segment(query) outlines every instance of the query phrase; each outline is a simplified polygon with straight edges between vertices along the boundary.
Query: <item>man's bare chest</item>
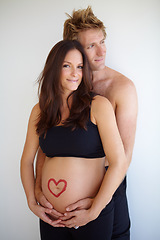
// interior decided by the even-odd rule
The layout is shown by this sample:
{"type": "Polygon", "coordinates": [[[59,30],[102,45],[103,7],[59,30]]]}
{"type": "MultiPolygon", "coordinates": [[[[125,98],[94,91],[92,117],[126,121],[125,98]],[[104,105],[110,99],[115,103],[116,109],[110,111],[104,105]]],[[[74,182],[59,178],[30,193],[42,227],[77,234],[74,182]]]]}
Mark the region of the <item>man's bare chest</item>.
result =
{"type": "Polygon", "coordinates": [[[113,88],[112,84],[102,83],[98,82],[100,83],[97,82],[97,83],[93,85],[93,91],[98,94],[107,98],[111,103],[114,109],[116,108],[115,99],[114,91],[113,88]]]}

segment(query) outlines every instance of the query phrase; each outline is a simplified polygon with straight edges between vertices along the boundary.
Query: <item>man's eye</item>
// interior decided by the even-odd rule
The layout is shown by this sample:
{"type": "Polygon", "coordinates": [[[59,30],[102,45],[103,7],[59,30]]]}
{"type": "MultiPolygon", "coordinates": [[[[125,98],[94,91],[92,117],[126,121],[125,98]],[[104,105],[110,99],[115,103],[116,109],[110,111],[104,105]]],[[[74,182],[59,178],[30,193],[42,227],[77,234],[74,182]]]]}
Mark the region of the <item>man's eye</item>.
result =
{"type": "Polygon", "coordinates": [[[87,49],[90,49],[94,47],[94,44],[92,44],[88,46],[87,49]]]}

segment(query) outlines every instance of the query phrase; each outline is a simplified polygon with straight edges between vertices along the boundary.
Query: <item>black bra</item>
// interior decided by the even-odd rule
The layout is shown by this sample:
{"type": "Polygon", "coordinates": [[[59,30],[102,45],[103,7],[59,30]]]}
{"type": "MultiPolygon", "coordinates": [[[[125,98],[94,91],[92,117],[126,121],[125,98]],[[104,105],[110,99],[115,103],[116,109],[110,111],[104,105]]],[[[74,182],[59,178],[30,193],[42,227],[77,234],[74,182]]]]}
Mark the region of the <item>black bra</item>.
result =
{"type": "Polygon", "coordinates": [[[39,144],[42,150],[46,155],[48,157],[70,157],[91,158],[100,158],[105,156],[105,155],[100,137],[97,126],[91,122],[90,118],[87,124],[87,130],[81,128],[77,128],[73,131],[71,127],[58,126],[54,126],[47,131],[45,138],[44,137],[44,133],[43,135],[39,137],[39,144]]]}

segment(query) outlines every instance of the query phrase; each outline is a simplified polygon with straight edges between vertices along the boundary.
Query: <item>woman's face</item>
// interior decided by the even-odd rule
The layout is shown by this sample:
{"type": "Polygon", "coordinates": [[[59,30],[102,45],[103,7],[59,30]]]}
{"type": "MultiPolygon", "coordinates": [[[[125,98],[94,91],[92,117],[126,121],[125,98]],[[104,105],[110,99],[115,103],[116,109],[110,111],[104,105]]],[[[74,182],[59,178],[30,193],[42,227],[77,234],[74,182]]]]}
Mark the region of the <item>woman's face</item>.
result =
{"type": "Polygon", "coordinates": [[[70,94],[73,91],[77,89],[80,84],[82,80],[83,66],[83,61],[82,54],[76,49],[72,49],[74,50],[70,50],[66,55],[62,66],[61,76],[60,81],[61,79],[61,84],[64,91],[64,93],[70,94]]]}

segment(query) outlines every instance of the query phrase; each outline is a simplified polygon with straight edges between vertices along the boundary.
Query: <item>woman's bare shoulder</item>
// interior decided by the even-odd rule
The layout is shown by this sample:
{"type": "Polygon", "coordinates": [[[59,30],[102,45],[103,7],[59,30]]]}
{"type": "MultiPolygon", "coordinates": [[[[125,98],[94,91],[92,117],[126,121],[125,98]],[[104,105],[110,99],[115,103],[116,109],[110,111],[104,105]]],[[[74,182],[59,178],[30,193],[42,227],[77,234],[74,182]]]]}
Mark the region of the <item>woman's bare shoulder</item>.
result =
{"type": "Polygon", "coordinates": [[[96,95],[93,99],[92,104],[93,108],[99,108],[99,107],[101,108],[106,107],[104,108],[108,107],[111,108],[109,107],[113,107],[112,106],[110,102],[106,97],[98,95],[96,95]]]}
{"type": "Polygon", "coordinates": [[[92,102],[91,111],[95,119],[99,118],[101,116],[107,116],[111,114],[113,114],[113,108],[111,104],[108,99],[102,96],[98,95],[96,96],[95,96],[92,102]]]}
{"type": "Polygon", "coordinates": [[[30,120],[36,121],[38,118],[40,113],[40,109],[39,104],[38,102],[37,105],[36,103],[32,109],[30,116],[30,120]]]}

